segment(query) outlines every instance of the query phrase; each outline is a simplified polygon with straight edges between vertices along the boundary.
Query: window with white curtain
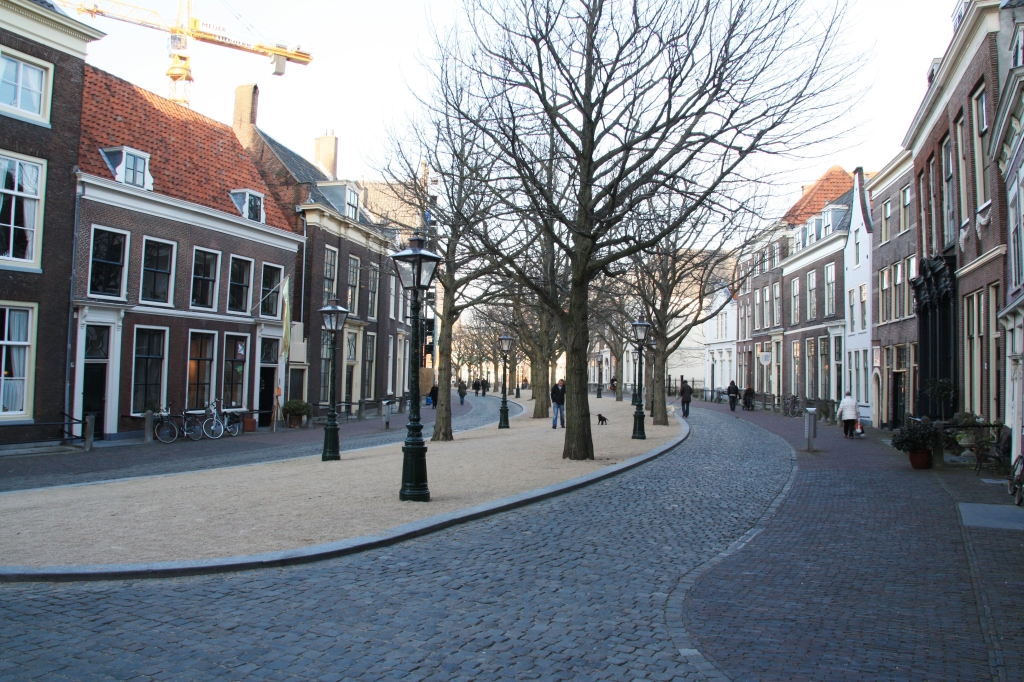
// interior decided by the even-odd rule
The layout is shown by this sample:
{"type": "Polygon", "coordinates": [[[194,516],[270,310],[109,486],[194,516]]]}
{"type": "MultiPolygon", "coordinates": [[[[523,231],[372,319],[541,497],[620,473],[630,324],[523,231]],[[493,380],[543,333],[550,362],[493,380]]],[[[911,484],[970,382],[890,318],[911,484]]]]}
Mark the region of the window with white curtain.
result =
{"type": "Polygon", "coordinates": [[[37,230],[39,219],[39,207],[41,195],[42,166],[38,165],[0,155],[0,259],[8,259],[20,261],[31,261],[35,259],[37,230]]]}
{"type": "Polygon", "coordinates": [[[27,367],[29,357],[31,310],[26,308],[8,307],[0,307],[0,414],[26,413],[26,391],[28,378],[27,367]]]}

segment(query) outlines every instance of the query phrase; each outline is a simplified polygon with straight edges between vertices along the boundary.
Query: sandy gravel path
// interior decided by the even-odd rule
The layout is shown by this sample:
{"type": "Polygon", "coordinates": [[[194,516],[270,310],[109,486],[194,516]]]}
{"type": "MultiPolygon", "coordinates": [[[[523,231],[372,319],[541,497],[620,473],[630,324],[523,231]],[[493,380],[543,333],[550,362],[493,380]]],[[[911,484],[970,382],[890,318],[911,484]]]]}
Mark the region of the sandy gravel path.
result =
{"type": "Polygon", "coordinates": [[[428,443],[428,472],[432,501],[426,504],[398,501],[402,463],[401,444],[341,453],[341,462],[321,462],[319,456],[203,471],[0,494],[0,564],[25,566],[128,563],[209,558],[275,551],[356,537],[573,478],[647,451],[679,436],[675,419],[669,427],[654,427],[647,421],[647,441],[632,441],[632,405],[591,398],[597,459],[591,462],[571,462],[560,458],[565,430],[551,430],[550,420],[531,419],[533,403],[520,400],[526,409],[505,432],[491,426],[458,434],[452,443],[428,443]],[[597,427],[598,410],[610,419],[609,426],[597,427]]]}

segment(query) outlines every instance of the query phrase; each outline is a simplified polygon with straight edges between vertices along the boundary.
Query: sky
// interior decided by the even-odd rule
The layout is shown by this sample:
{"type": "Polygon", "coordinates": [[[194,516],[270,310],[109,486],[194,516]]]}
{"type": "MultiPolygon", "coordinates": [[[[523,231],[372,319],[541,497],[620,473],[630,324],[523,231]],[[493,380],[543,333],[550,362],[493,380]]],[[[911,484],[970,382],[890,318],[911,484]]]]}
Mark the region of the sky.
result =
{"type": "MultiPolygon", "coordinates": [[[[195,0],[195,16],[242,36],[259,35],[271,43],[300,46],[315,57],[309,66],[289,64],[284,76],[271,76],[269,59],[212,45],[192,43],[192,109],[226,123],[231,122],[235,86],[254,82],[260,86],[259,128],[306,157],[312,158],[314,138],[332,129],[339,138],[339,176],[347,179],[375,178],[388,127],[401,125],[418,106],[412,91],[423,92],[429,83],[423,61],[430,50],[430,26],[448,26],[457,16],[460,0],[377,0],[373,2],[342,0],[195,0]]],[[[901,143],[927,87],[926,74],[932,59],[943,54],[953,33],[951,17],[956,0],[850,0],[843,38],[850,53],[865,55],[849,75],[851,87],[862,95],[846,114],[850,134],[839,142],[814,149],[809,157],[789,161],[786,192],[796,200],[802,184],[809,184],[834,164],[877,172],[900,151],[901,143]]],[[[82,17],[108,35],[89,46],[88,62],[156,93],[167,95],[167,33],[108,19],[82,17]]],[[[175,22],[178,0],[133,0],[137,4],[158,11],[167,23],[175,22]]],[[[829,0],[809,0],[827,10],[834,3],[829,0]]]]}

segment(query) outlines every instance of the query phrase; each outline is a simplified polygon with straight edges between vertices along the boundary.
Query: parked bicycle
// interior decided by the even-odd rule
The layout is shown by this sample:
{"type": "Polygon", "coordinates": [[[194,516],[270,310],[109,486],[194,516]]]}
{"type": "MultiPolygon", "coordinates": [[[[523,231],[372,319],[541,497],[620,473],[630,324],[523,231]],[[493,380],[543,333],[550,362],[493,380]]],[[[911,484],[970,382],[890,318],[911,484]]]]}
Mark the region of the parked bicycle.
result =
{"type": "Polygon", "coordinates": [[[207,403],[207,419],[203,422],[202,431],[208,438],[217,439],[223,436],[225,432],[232,436],[236,436],[241,432],[242,426],[241,419],[237,413],[225,413],[222,408],[223,403],[222,399],[215,399],[212,404],[207,403]]]}
{"type": "Polygon", "coordinates": [[[191,414],[184,411],[179,415],[171,415],[170,408],[174,403],[172,401],[155,415],[154,430],[154,435],[161,443],[173,443],[182,433],[193,440],[199,440],[202,436],[202,422],[197,415],[191,414]],[[180,420],[182,425],[178,426],[176,419],[180,420]]]}
{"type": "Polygon", "coordinates": [[[783,414],[792,417],[798,417],[801,412],[798,396],[792,395],[787,401],[783,408],[783,414]]]}

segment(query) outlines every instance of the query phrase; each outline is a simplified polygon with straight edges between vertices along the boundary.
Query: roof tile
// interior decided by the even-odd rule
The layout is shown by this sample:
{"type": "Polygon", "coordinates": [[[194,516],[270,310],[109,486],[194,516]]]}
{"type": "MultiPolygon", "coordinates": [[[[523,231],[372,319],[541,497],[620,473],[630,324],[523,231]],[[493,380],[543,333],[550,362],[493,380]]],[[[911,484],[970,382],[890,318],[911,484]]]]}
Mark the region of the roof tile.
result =
{"type": "Polygon", "coordinates": [[[841,166],[835,165],[816,181],[790,209],[783,218],[784,222],[789,225],[797,225],[802,224],[815,215],[821,212],[827,204],[834,201],[851,190],[853,186],[853,176],[845,171],[841,166]]]}

